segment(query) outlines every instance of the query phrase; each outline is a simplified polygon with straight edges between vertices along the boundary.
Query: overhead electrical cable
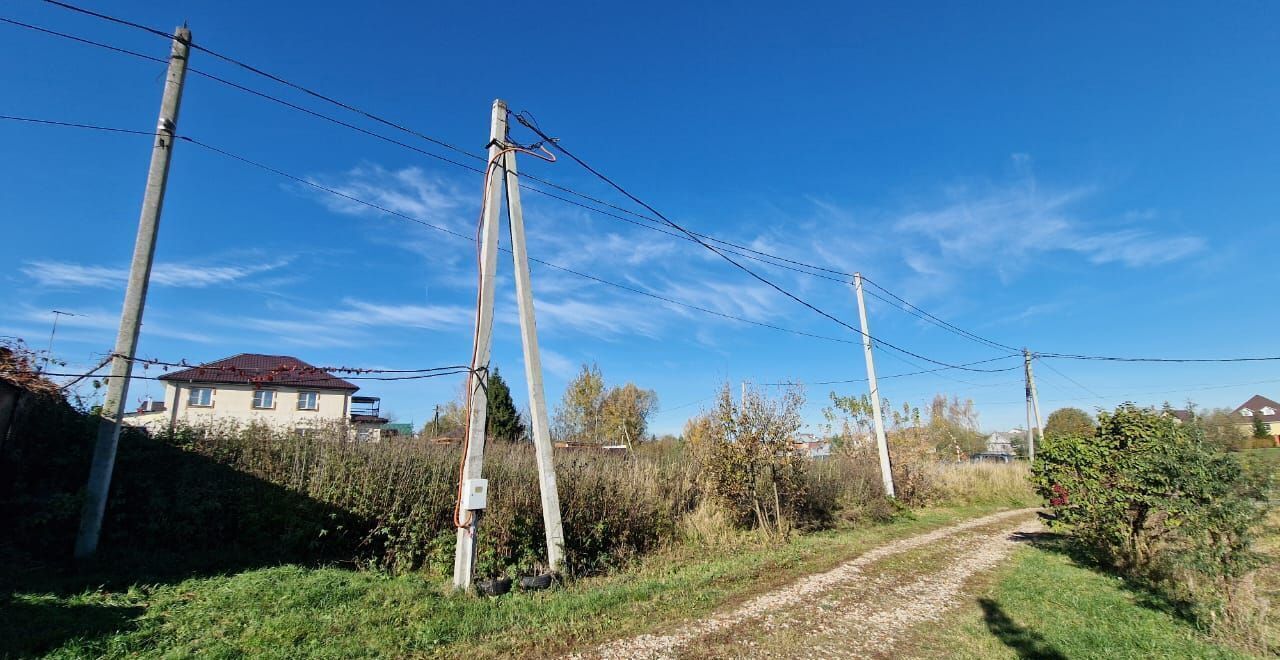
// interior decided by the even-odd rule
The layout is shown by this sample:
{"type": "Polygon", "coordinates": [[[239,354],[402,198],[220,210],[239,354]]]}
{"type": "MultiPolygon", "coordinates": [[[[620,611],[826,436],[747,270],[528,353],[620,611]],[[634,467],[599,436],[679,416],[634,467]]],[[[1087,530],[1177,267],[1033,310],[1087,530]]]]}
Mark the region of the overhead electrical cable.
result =
{"type": "MultiPolygon", "coordinates": [[[[936,373],[950,369],[946,367],[910,372],[877,376],[877,380],[889,379],[936,373]]],[[[868,378],[857,378],[840,380],[818,381],[806,383],[812,385],[824,385],[845,384],[867,382],[868,378]]],[[[965,366],[984,364],[1009,358],[1009,355],[966,363],[965,366]]],[[[785,381],[773,383],[760,383],[764,386],[782,386],[807,384],[802,381],[785,381]]],[[[1022,369],[1021,365],[1016,365],[1007,368],[994,371],[1004,372],[1022,369]]]]}
{"type": "MultiPolygon", "coordinates": [[[[604,285],[688,309],[734,321],[800,336],[847,344],[857,344],[857,340],[821,335],[738,316],[690,303],[625,284],[620,283],[534,257],[528,257],[531,262],[604,285]]],[[[472,242],[476,238],[337,190],[303,177],[295,175],[184,135],[175,135],[177,139],[331,195],[336,196],[397,218],[472,242]]],[[[155,135],[151,132],[14,116],[0,115],[0,119],[111,132],[144,135],[155,135]]],[[[510,251],[506,248],[499,248],[506,253],[510,251]]]]}
{"type": "Polygon", "coordinates": [[[1103,396],[1071,377],[1056,368],[1049,362],[1042,359],[1037,359],[1038,363],[1042,365],[1054,373],[1063,378],[1080,389],[1098,399],[1105,400],[1103,396]]]}
{"type": "Polygon", "coordinates": [[[1174,358],[1106,356],[1044,352],[1036,352],[1034,356],[1046,358],[1095,361],[1105,361],[1135,363],[1232,363],[1249,362],[1280,361],[1280,356],[1241,357],[1223,358],[1174,358]]]}
{"type": "Polygon", "coordinates": [[[924,356],[870,335],[807,301],[747,267],[668,218],[656,209],[633,194],[568,150],[556,139],[543,132],[536,123],[527,119],[524,113],[515,114],[518,121],[535,133],[555,150],[563,154],[634,202],[644,207],[673,228],[689,236],[704,247],[755,279],[814,312],[843,327],[895,351],[944,367],[972,371],[990,371],[949,363],[924,356]]]}
{"type": "MultiPolygon", "coordinates": [[[[482,162],[484,157],[354,106],[202,46],[192,41],[189,46],[264,77],[380,123],[482,162]]],[[[628,223],[684,240],[691,240],[691,236],[665,231],[659,226],[663,221],[525,172],[521,177],[644,221],[640,222],[522,183],[525,189],[628,223]]],[[[727,247],[740,256],[826,280],[847,283],[851,273],[789,258],[756,249],[743,244],[696,232],[690,232],[696,236],[727,247]]],[[[188,71],[253,95],[313,116],[480,174],[480,169],[399,141],[192,67],[188,67],[188,71]]],[[[76,36],[0,17],[4,22],[156,62],[167,62],[162,59],[76,36]]],[[[51,4],[169,39],[174,36],[157,29],[53,0],[43,0],[51,4]]]]}
{"type": "MultiPolygon", "coordinates": [[[[963,329],[934,315],[897,295],[864,275],[861,280],[865,283],[869,284],[902,305],[905,310],[914,310],[918,312],[917,316],[924,318],[948,330],[977,342],[987,345],[993,348],[1009,351],[1016,354],[1022,352],[1018,349],[989,339],[963,329]]],[[[868,292],[880,299],[885,300],[873,292],[868,292]]]]}

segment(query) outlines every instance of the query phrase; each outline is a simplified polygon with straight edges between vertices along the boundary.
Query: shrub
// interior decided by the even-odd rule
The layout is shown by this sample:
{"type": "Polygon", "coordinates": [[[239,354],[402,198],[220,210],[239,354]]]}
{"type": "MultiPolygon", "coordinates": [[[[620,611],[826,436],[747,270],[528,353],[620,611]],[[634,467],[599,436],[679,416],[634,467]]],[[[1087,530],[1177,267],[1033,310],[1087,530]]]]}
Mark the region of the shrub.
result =
{"type": "Polygon", "coordinates": [[[717,406],[711,417],[710,446],[708,465],[710,491],[738,525],[751,525],[782,534],[798,519],[803,510],[806,486],[804,458],[796,451],[793,438],[801,423],[799,411],[804,399],[797,389],[788,390],[778,401],[769,400],[757,391],[746,392],[742,405],[734,406],[727,384],[720,390],[717,406]]]}
{"type": "MultiPolygon", "coordinates": [[[[153,437],[135,428],[122,433],[99,553],[105,563],[138,580],[283,563],[337,563],[394,572],[422,570],[441,575],[451,572],[456,532],[452,520],[458,472],[459,446],[403,437],[375,444],[354,442],[342,423],[301,433],[266,426],[218,423],[183,427],[153,437]]],[[[737,529],[761,529],[775,538],[794,528],[812,529],[887,520],[901,510],[882,496],[877,456],[870,447],[844,446],[827,459],[813,461],[796,452],[791,441],[799,423],[799,392],[771,401],[751,392],[746,405],[734,407],[726,388],[697,442],[644,442],[623,456],[587,450],[556,453],[568,572],[576,576],[607,571],[669,543],[692,539],[707,545],[737,529]]],[[[78,522],[84,485],[99,419],[50,396],[23,408],[9,441],[0,450],[0,529],[0,555],[41,560],[69,559],[78,522]]],[[[533,449],[528,443],[489,443],[484,472],[490,483],[489,505],[480,523],[481,543],[476,569],[485,575],[537,570],[546,553],[533,449]]],[[[924,455],[917,460],[897,460],[894,468],[937,481],[924,455]]],[[[957,481],[948,498],[971,488],[957,481]]]]}
{"type": "Polygon", "coordinates": [[[1109,413],[1100,413],[1095,436],[1049,436],[1044,439],[1033,473],[1038,492],[1053,506],[1055,524],[1065,525],[1078,542],[1100,560],[1163,591],[1195,613],[1214,615],[1231,611],[1232,593],[1258,560],[1251,548],[1252,534],[1265,510],[1256,504],[1262,492],[1234,457],[1207,444],[1194,428],[1178,425],[1171,418],[1126,404],[1109,413]]]}

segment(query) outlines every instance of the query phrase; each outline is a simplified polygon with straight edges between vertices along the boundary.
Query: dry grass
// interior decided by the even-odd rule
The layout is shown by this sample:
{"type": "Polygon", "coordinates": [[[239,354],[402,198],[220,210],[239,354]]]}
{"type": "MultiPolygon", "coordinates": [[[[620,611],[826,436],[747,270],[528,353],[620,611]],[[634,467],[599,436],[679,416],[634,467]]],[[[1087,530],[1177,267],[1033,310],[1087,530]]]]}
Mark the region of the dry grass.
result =
{"type": "Polygon", "coordinates": [[[1007,463],[981,463],[935,464],[932,468],[932,476],[942,500],[950,504],[963,505],[990,504],[1013,506],[1029,506],[1039,502],[1030,482],[1030,470],[1024,462],[1007,463]]]}

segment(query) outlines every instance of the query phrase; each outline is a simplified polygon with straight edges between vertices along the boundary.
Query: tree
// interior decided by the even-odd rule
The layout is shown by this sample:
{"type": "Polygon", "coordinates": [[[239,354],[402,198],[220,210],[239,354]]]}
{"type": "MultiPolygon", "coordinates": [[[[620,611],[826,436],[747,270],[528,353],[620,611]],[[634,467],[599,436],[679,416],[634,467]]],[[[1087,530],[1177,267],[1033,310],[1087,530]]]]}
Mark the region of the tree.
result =
{"type": "Polygon", "coordinates": [[[706,445],[712,441],[712,418],[710,413],[703,412],[688,419],[684,425],[681,437],[683,441],[695,446],[706,445]]]}
{"type": "Polygon", "coordinates": [[[986,449],[986,438],[978,429],[978,416],[971,399],[962,400],[957,396],[947,397],[939,393],[931,401],[929,413],[929,421],[925,429],[936,450],[943,455],[955,455],[957,460],[972,454],[980,453],[986,449]]]}
{"type": "Polygon", "coordinates": [[[1044,430],[1044,434],[1047,438],[1051,436],[1070,435],[1089,437],[1095,434],[1096,426],[1093,417],[1085,411],[1078,408],[1067,407],[1056,410],[1049,415],[1044,430]]]}
{"type": "Polygon", "coordinates": [[[577,442],[600,440],[601,410],[604,402],[605,388],[604,381],[598,366],[594,364],[583,364],[579,373],[567,386],[561,402],[556,411],[554,421],[557,436],[563,440],[577,442]]]}
{"type": "Polygon", "coordinates": [[[428,421],[422,428],[422,437],[426,439],[439,438],[449,438],[460,439],[464,431],[467,419],[467,412],[464,404],[466,387],[464,383],[459,390],[456,399],[436,406],[432,420],[428,421]]]}
{"type": "Polygon", "coordinates": [[[486,434],[496,439],[517,442],[526,436],[526,430],[520,413],[515,405],[508,387],[496,366],[487,382],[487,405],[486,434]]]}
{"type": "Polygon", "coordinates": [[[1246,445],[1249,434],[1241,425],[1238,420],[1238,415],[1227,409],[1217,409],[1196,415],[1192,423],[1202,434],[1205,442],[1221,450],[1237,450],[1242,448],[1246,445]]]}
{"type": "Polygon", "coordinates": [[[647,430],[648,418],[656,411],[658,400],[655,391],[641,389],[631,382],[622,386],[611,388],[603,398],[600,415],[602,429],[604,436],[615,443],[630,445],[642,439],[647,430]]]}
{"type": "Polygon", "coordinates": [[[1252,426],[1252,436],[1256,439],[1265,439],[1270,438],[1269,428],[1259,413],[1255,413],[1253,417],[1252,426]]]}
{"type": "Polygon", "coordinates": [[[803,392],[797,387],[788,388],[777,400],[769,399],[755,389],[747,391],[742,404],[735,407],[729,386],[725,384],[719,393],[716,409],[709,414],[711,451],[708,466],[710,491],[719,502],[731,514],[737,524],[757,526],[781,535],[786,533],[791,519],[802,504],[806,487],[803,458],[795,448],[794,437],[802,423],[800,412],[804,402],[803,392]]]}

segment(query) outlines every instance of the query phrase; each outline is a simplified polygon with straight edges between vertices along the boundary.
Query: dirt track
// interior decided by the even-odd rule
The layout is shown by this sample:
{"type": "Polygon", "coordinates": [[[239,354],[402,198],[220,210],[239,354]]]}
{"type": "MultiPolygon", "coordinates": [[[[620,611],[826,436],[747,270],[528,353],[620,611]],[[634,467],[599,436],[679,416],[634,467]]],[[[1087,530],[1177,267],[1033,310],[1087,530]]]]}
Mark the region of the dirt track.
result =
{"type": "Polygon", "coordinates": [[[615,641],[579,657],[616,659],[698,657],[892,657],[897,643],[917,625],[940,618],[960,598],[969,579],[997,566],[1016,547],[1015,535],[1040,529],[1033,510],[1025,509],[986,516],[879,546],[824,573],[811,575],[722,612],[661,632],[615,641]]]}

